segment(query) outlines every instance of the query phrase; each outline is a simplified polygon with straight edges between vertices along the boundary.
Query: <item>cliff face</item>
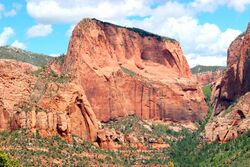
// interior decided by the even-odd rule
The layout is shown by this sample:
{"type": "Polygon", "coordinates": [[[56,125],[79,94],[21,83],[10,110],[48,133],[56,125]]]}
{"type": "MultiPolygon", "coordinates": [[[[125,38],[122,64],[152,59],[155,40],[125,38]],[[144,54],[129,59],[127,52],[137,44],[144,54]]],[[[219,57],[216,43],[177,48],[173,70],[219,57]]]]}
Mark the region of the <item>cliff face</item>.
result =
{"type": "Polygon", "coordinates": [[[53,73],[46,71],[37,78],[33,75],[32,71],[37,68],[29,64],[11,60],[0,60],[0,89],[1,93],[0,98],[0,131],[6,130],[7,131],[11,131],[22,128],[28,129],[35,133],[38,131],[42,137],[49,137],[58,134],[67,140],[71,140],[72,133],[86,140],[95,141],[97,136],[97,129],[98,129],[96,117],[81,87],[72,82],[68,83],[57,83],[58,77],[55,77],[53,73]]]}
{"type": "Polygon", "coordinates": [[[191,121],[203,119],[207,112],[207,109],[202,92],[196,82],[192,79],[190,70],[186,60],[178,43],[174,40],[162,37],[137,29],[125,28],[106,23],[93,19],[84,19],[75,27],[70,41],[67,55],[63,66],[64,72],[67,72],[75,76],[76,82],[82,86],[98,119],[104,122],[131,114],[135,114],[144,119],[170,120],[173,121],[191,121]]]}
{"type": "MultiPolygon", "coordinates": [[[[202,91],[197,83],[192,77],[187,62],[177,41],[146,32],[142,30],[134,28],[125,28],[106,23],[93,19],[85,19],[76,26],[69,44],[68,52],[66,58],[61,57],[49,63],[46,68],[40,69],[31,65],[20,62],[3,60],[0,61],[0,91],[3,92],[0,96],[0,131],[6,130],[11,131],[22,128],[28,129],[35,133],[38,132],[43,137],[48,137],[58,134],[65,139],[70,140],[72,135],[76,135],[84,139],[92,141],[97,141],[98,136],[104,139],[106,131],[98,131],[98,121],[105,122],[129,115],[136,115],[144,119],[158,120],[180,122],[192,122],[203,119],[207,112],[207,108],[202,91]]],[[[100,144],[105,144],[106,140],[102,139],[100,144]]],[[[110,133],[112,139],[113,133],[110,133]]],[[[110,134],[107,132],[106,136],[110,134]]]]}
{"type": "Polygon", "coordinates": [[[210,71],[209,72],[199,73],[194,75],[194,77],[202,87],[203,86],[210,84],[214,82],[222,76],[223,72],[224,71],[213,71],[215,72],[210,71]]]}
{"type": "Polygon", "coordinates": [[[227,141],[234,138],[250,129],[249,116],[249,101],[250,81],[249,73],[250,71],[250,22],[249,24],[246,33],[241,37],[232,42],[228,50],[228,54],[227,69],[225,73],[222,77],[218,82],[214,83],[213,87],[211,100],[215,109],[214,113],[214,117],[206,127],[206,136],[209,141],[219,140],[220,141],[227,141]]]}
{"type": "Polygon", "coordinates": [[[2,131],[8,128],[9,128],[9,123],[10,119],[13,115],[13,111],[17,104],[18,104],[22,101],[27,101],[29,98],[35,83],[35,77],[32,75],[31,70],[37,68],[27,63],[18,63],[17,61],[11,60],[0,60],[0,93],[1,91],[0,98],[0,131],[2,131]]]}
{"type": "Polygon", "coordinates": [[[250,23],[244,36],[241,37],[232,42],[228,50],[227,70],[226,71],[221,80],[217,82],[214,86],[214,89],[212,95],[212,101],[215,108],[215,114],[217,114],[221,112],[221,111],[225,109],[234,102],[241,96],[243,95],[250,90],[250,79],[249,75],[250,69],[250,53],[249,55],[250,47],[250,23]]]}

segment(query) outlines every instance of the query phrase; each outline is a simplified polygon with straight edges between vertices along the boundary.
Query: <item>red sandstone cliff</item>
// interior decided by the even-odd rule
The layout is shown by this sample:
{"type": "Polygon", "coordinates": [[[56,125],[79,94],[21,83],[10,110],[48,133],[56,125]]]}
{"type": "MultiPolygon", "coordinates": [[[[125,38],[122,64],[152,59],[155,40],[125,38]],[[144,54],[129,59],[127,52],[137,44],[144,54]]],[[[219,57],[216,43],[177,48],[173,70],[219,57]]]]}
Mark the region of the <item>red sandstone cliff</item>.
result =
{"type": "Polygon", "coordinates": [[[248,28],[245,34],[245,35],[240,38],[233,41],[228,50],[228,54],[227,69],[221,80],[214,84],[214,87],[212,95],[212,102],[215,108],[215,114],[217,114],[228,107],[231,104],[236,101],[239,97],[243,95],[250,90],[250,76],[249,78],[250,66],[249,52],[250,48],[250,23],[248,27],[248,28]]]}
{"type": "MultiPolygon", "coordinates": [[[[196,81],[192,79],[191,73],[189,67],[178,42],[172,39],[162,37],[137,29],[125,28],[106,23],[93,19],[85,19],[78,24],[73,32],[65,62],[61,65],[61,61],[57,60],[48,64],[48,67],[41,70],[35,71],[37,77],[32,73],[34,67],[21,62],[0,60],[0,89],[2,93],[0,97],[0,131],[6,130],[9,131],[21,128],[27,128],[34,132],[39,132],[43,137],[47,137],[57,134],[70,141],[72,133],[86,140],[96,141],[98,133],[98,120],[105,122],[110,120],[129,115],[134,114],[144,119],[161,120],[180,122],[185,121],[194,121],[203,119],[207,112],[207,107],[201,90],[196,81]]],[[[103,135],[103,131],[100,131],[99,135],[103,135]]]]}
{"type": "Polygon", "coordinates": [[[224,71],[217,71],[211,72],[213,71],[210,71],[206,72],[200,73],[193,75],[194,77],[201,86],[204,86],[210,84],[214,82],[222,76],[223,72],[224,71]]]}
{"type": "Polygon", "coordinates": [[[75,76],[76,82],[82,86],[98,119],[104,122],[131,114],[135,114],[144,119],[151,119],[177,121],[193,121],[203,119],[207,112],[207,107],[201,90],[195,81],[191,79],[191,74],[189,67],[178,42],[174,40],[162,37],[137,29],[125,28],[93,19],[84,19],[74,29],[69,45],[68,51],[64,65],[64,72],[67,72],[75,76]]]}
{"type": "Polygon", "coordinates": [[[1,93],[0,98],[0,131],[6,130],[10,131],[22,128],[28,129],[34,132],[38,131],[42,137],[47,137],[58,134],[69,140],[72,134],[76,135],[84,139],[92,141],[96,141],[98,127],[95,115],[87,99],[83,90],[73,82],[69,83],[58,83],[52,78],[54,74],[47,70],[37,78],[32,73],[33,66],[28,64],[11,60],[0,60],[0,89],[1,93]]]}
{"type": "Polygon", "coordinates": [[[249,114],[250,102],[249,104],[250,79],[249,75],[250,69],[250,22],[245,34],[241,37],[232,42],[228,50],[228,54],[227,69],[225,73],[222,77],[218,82],[214,83],[213,87],[211,100],[214,107],[214,117],[206,127],[206,136],[210,142],[211,141],[218,140],[223,142],[234,138],[250,129],[250,119],[249,114]]]}

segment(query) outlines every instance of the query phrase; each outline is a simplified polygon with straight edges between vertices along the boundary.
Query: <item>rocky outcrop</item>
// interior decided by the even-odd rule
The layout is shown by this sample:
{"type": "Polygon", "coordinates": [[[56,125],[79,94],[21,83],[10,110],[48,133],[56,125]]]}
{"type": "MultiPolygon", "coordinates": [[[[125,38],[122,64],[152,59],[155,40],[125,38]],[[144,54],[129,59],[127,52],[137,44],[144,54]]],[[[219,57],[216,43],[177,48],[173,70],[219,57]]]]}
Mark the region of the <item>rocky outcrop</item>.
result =
{"type": "Polygon", "coordinates": [[[225,142],[235,138],[241,134],[244,133],[250,129],[250,119],[249,115],[250,107],[250,93],[249,95],[250,87],[250,76],[249,78],[250,66],[250,22],[248,28],[245,34],[232,42],[228,51],[228,64],[226,72],[219,81],[213,84],[211,101],[212,101],[214,108],[214,116],[206,126],[205,135],[208,141],[213,141],[217,140],[221,142],[225,142]]]}
{"type": "Polygon", "coordinates": [[[34,133],[38,131],[42,137],[49,137],[58,134],[64,138],[70,140],[72,135],[75,135],[83,139],[92,141],[96,141],[98,126],[96,117],[86,97],[84,92],[80,86],[78,86],[72,82],[62,84],[54,82],[49,78],[52,74],[45,70],[45,74],[40,75],[38,79],[33,75],[31,66],[21,62],[2,60],[0,62],[0,89],[2,93],[0,97],[0,131],[6,130],[11,131],[22,128],[30,130],[34,133]]]}
{"type": "Polygon", "coordinates": [[[178,42],[172,39],[162,37],[134,28],[126,28],[103,22],[93,19],[84,19],[75,27],[70,41],[68,50],[63,69],[67,72],[75,76],[75,80],[83,87],[96,115],[99,120],[104,122],[131,114],[135,114],[141,118],[146,119],[169,120],[174,121],[199,120],[203,119],[207,112],[207,107],[201,89],[192,78],[189,67],[178,42]]]}
{"type": "Polygon", "coordinates": [[[114,129],[100,129],[97,134],[97,142],[98,144],[101,148],[115,150],[121,148],[125,143],[123,134],[119,132],[114,129]]]}
{"type": "Polygon", "coordinates": [[[201,86],[204,86],[210,84],[214,82],[222,76],[223,72],[224,71],[214,71],[216,72],[208,71],[210,72],[199,73],[194,75],[195,78],[201,86]]]}
{"type": "Polygon", "coordinates": [[[83,139],[91,141],[96,141],[98,125],[97,124],[97,120],[93,111],[83,91],[76,85],[72,83],[62,85],[58,85],[54,83],[49,83],[46,90],[36,105],[32,104],[27,104],[28,111],[21,110],[14,113],[14,117],[11,126],[12,129],[18,129],[23,128],[30,129],[35,132],[38,131],[42,137],[49,137],[58,134],[64,138],[70,140],[72,135],[75,135],[83,139]]]}
{"type": "Polygon", "coordinates": [[[250,23],[246,32],[242,37],[238,38],[234,41],[232,43],[229,48],[228,53],[227,69],[221,80],[214,84],[213,89],[212,98],[212,102],[214,106],[215,110],[215,114],[218,114],[229,106],[239,98],[239,97],[243,95],[250,90],[250,79],[249,75],[250,69],[250,33],[250,23]]]}
{"type": "Polygon", "coordinates": [[[211,142],[213,141],[217,141],[223,143],[236,138],[250,129],[250,93],[248,92],[240,98],[238,102],[234,106],[230,107],[226,110],[225,110],[219,115],[215,117],[206,125],[205,130],[205,135],[207,140],[211,142]]]}
{"type": "Polygon", "coordinates": [[[37,68],[37,67],[31,65],[26,63],[18,62],[14,60],[0,60],[0,93],[1,91],[0,98],[0,131],[7,130],[11,130],[9,129],[10,119],[13,114],[13,110],[16,110],[19,103],[23,101],[28,101],[33,88],[34,88],[35,82],[35,76],[33,76],[32,71],[33,70],[37,68]]]}

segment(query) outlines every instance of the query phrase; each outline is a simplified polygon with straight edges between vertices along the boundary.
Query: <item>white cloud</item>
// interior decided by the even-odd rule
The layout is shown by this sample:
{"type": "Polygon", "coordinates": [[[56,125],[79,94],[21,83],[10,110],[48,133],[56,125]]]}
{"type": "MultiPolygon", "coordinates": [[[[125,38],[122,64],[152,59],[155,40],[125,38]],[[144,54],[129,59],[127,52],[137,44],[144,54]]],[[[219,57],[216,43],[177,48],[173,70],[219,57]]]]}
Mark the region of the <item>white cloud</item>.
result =
{"type": "Polygon", "coordinates": [[[76,25],[71,25],[69,29],[67,30],[66,35],[66,36],[70,37],[72,33],[72,32],[76,25]]]}
{"type": "Polygon", "coordinates": [[[15,16],[18,12],[19,11],[21,10],[22,6],[21,4],[17,3],[12,3],[12,9],[8,10],[5,8],[3,4],[0,4],[0,19],[2,14],[4,16],[7,17],[11,17],[15,16]]]}
{"type": "MultiPolygon", "coordinates": [[[[190,64],[194,64],[201,60],[203,56],[205,60],[211,57],[217,61],[203,61],[208,65],[212,63],[225,64],[226,60],[226,54],[227,48],[231,42],[240,32],[239,30],[228,29],[223,32],[217,25],[209,23],[201,24],[195,17],[198,12],[213,12],[222,5],[230,7],[239,12],[244,11],[245,7],[249,4],[249,0],[194,0],[190,3],[186,4],[173,0],[163,0],[159,1],[161,4],[152,8],[151,5],[155,4],[155,1],[151,0],[123,0],[119,1],[115,0],[107,0],[103,1],[99,0],[94,0],[90,1],[84,0],[74,0],[70,1],[60,0],[27,0],[27,10],[30,16],[34,18],[39,22],[44,24],[67,23],[74,25],[83,18],[88,17],[94,17],[98,19],[126,26],[137,27],[162,35],[171,37],[178,40],[183,48],[185,55],[193,55],[193,59],[188,59],[190,64]],[[127,18],[130,16],[136,16],[145,17],[145,19],[133,20],[127,18]]],[[[72,25],[66,33],[69,37],[73,29],[72,25]]]]}
{"type": "Polygon", "coordinates": [[[213,12],[220,6],[225,5],[239,12],[243,12],[245,10],[246,6],[250,4],[250,0],[196,0],[192,2],[191,1],[190,5],[194,10],[198,11],[209,12],[213,12]]]}
{"type": "Polygon", "coordinates": [[[189,54],[187,55],[186,56],[186,57],[188,61],[190,67],[193,67],[197,65],[209,65],[213,66],[217,65],[222,66],[226,66],[226,56],[219,55],[213,56],[215,55],[211,56],[202,56],[193,54],[189,54]]]}
{"type": "Polygon", "coordinates": [[[0,4],[0,12],[4,10],[4,5],[2,4],[0,4]]]}
{"type": "Polygon", "coordinates": [[[11,45],[11,46],[22,49],[26,49],[26,45],[24,43],[20,42],[17,40],[15,40],[11,45]]]}
{"type": "Polygon", "coordinates": [[[223,60],[225,65],[226,59],[227,49],[232,41],[241,33],[241,31],[232,29],[228,29],[224,32],[220,30],[218,26],[214,24],[204,23],[206,24],[199,24],[197,20],[191,17],[184,17],[178,18],[170,18],[161,23],[162,27],[156,28],[158,27],[152,27],[150,30],[158,32],[163,35],[172,37],[180,41],[182,47],[185,55],[192,55],[193,59],[189,58],[189,65],[197,63],[203,56],[205,61],[209,57],[213,58],[218,57],[219,61],[206,61],[202,62],[212,65],[216,64],[221,65],[221,60],[223,60]],[[193,58],[196,56],[198,58],[193,58]],[[160,28],[165,27],[164,29],[160,28]]]}
{"type": "Polygon", "coordinates": [[[14,9],[11,10],[6,12],[3,14],[7,17],[15,16],[17,13],[18,12],[14,9]]]}
{"type": "Polygon", "coordinates": [[[0,34],[0,46],[6,45],[7,41],[12,37],[13,37],[15,33],[13,29],[10,27],[5,27],[1,33],[0,34]]]}
{"type": "Polygon", "coordinates": [[[248,4],[249,6],[250,4],[250,0],[229,0],[228,6],[233,8],[239,12],[243,12],[248,4]]]}
{"type": "Polygon", "coordinates": [[[37,0],[27,0],[27,10],[30,16],[31,16],[38,20],[39,22],[47,24],[56,23],[75,23],[85,17],[95,17],[101,19],[106,19],[104,20],[113,19],[124,18],[124,16],[134,15],[135,14],[140,15],[144,15],[150,11],[150,7],[145,4],[148,4],[147,0],[125,0],[121,1],[109,0],[104,1],[92,0],[94,1],[80,0],[67,1],[63,0],[45,0],[41,1],[37,0]]]}
{"type": "Polygon", "coordinates": [[[61,55],[59,54],[51,54],[48,56],[55,57],[59,57],[61,55]]]}
{"type": "Polygon", "coordinates": [[[52,31],[52,27],[51,25],[37,24],[37,25],[30,27],[27,31],[27,36],[31,38],[32,37],[44,37],[49,35],[53,30],[52,31]]]}

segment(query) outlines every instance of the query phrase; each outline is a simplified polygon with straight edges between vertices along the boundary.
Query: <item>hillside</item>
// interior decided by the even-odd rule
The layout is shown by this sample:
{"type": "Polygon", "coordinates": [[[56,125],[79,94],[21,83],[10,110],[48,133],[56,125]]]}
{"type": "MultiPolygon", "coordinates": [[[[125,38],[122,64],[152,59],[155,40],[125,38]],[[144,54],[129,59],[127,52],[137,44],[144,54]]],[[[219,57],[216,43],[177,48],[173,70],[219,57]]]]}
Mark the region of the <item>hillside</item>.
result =
{"type": "Polygon", "coordinates": [[[208,66],[198,65],[192,68],[191,69],[192,74],[193,74],[208,72],[223,71],[227,68],[223,66],[208,66]]]}
{"type": "Polygon", "coordinates": [[[52,57],[41,54],[39,54],[27,51],[17,48],[10,46],[4,46],[0,47],[0,59],[13,59],[24,62],[29,63],[36,66],[43,66],[47,64],[52,58],[52,57]]]}

